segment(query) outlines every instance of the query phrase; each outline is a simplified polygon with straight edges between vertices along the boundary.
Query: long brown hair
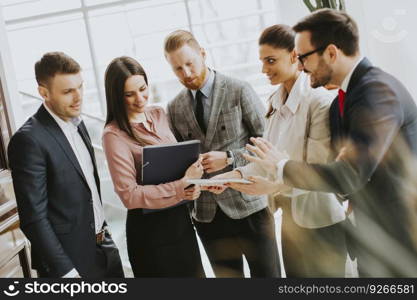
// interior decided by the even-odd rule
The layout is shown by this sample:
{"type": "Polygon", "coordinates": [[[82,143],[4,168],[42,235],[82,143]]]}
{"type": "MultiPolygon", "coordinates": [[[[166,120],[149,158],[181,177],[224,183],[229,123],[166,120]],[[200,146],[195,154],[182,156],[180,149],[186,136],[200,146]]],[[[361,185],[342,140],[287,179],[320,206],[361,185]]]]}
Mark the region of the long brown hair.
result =
{"type": "MultiPolygon", "coordinates": [[[[294,50],[295,46],[295,32],[290,26],[282,24],[277,24],[266,28],[262,33],[258,41],[259,46],[263,45],[267,45],[277,49],[285,49],[290,52],[294,50]]],[[[271,117],[274,112],[272,105],[270,103],[266,117],[267,119],[271,117]]]]}
{"type": "Polygon", "coordinates": [[[105,73],[105,89],[107,108],[107,113],[105,125],[107,125],[113,121],[115,121],[119,128],[129,136],[143,146],[151,143],[139,137],[132,128],[129,121],[124,98],[124,89],[126,80],[130,77],[135,75],[139,75],[143,76],[146,84],[148,85],[147,76],[142,66],[133,58],[125,56],[114,58],[108,66],[105,73]]]}

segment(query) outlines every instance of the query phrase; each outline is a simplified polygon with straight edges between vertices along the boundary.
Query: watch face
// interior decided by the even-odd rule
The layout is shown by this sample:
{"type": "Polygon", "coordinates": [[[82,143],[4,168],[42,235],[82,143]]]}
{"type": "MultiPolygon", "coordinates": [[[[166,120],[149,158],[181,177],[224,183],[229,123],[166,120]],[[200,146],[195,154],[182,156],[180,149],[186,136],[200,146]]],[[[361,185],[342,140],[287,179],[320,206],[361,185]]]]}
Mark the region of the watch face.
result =
{"type": "Polygon", "coordinates": [[[228,165],[231,165],[233,162],[233,157],[231,151],[226,151],[227,157],[226,161],[228,165]]]}

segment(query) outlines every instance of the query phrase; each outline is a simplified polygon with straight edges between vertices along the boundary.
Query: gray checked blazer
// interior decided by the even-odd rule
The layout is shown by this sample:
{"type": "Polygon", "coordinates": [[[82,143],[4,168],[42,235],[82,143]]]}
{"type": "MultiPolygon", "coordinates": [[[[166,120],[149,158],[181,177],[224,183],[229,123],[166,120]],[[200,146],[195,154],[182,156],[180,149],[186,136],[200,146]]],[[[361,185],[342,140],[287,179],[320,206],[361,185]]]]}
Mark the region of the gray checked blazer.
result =
{"type": "MultiPolygon", "coordinates": [[[[262,136],[264,129],[264,119],[265,109],[255,92],[248,83],[215,72],[210,117],[206,135],[201,131],[194,114],[192,102],[194,100],[191,93],[188,89],[183,89],[168,105],[167,110],[171,128],[178,141],[183,141],[196,139],[201,141],[201,152],[218,151],[232,151],[235,158],[234,165],[209,175],[205,175],[205,179],[229,171],[236,167],[242,166],[249,163],[240,155],[246,151],[244,147],[252,136],[262,136]]],[[[248,216],[266,207],[268,199],[264,196],[250,196],[231,189],[226,189],[222,194],[216,195],[210,192],[203,191],[200,197],[194,202],[193,217],[200,222],[212,222],[218,205],[226,215],[233,219],[240,219],[248,216]]]]}

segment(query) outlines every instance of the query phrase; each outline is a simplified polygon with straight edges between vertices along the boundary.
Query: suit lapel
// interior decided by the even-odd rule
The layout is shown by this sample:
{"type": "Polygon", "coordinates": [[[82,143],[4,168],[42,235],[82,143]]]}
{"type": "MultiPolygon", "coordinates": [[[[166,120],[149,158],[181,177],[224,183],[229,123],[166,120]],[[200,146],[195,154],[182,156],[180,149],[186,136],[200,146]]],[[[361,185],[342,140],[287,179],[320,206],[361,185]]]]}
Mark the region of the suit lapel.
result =
{"type": "Polygon", "coordinates": [[[351,99],[352,92],[366,73],[367,73],[372,66],[371,62],[366,58],[363,58],[356,68],[352,74],[352,75],[347,88],[345,100],[345,116],[343,119],[343,123],[345,123],[347,118],[346,119],[348,112],[350,104],[351,106],[352,101],[355,101],[355,99],[351,99]]]}
{"type": "Polygon", "coordinates": [[[82,121],[78,127],[78,131],[83,141],[86,146],[91,158],[94,169],[94,174],[95,180],[97,187],[98,192],[101,197],[100,188],[100,184],[95,157],[94,150],[87,130],[83,121],[82,121]]]}
{"type": "Polygon", "coordinates": [[[65,135],[62,131],[58,124],[57,124],[53,118],[46,110],[42,105],[37,113],[37,118],[41,121],[45,128],[48,133],[54,138],[70,161],[81,177],[88,186],[87,180],[85,178],[80,165],[65,135]]]}
{"type": "Polygon", "coordinates": [[[215,77],[213,90],[211,111],[209,121],[207,128],[206,138],[204,143],[206,148],[210,148],[209,147],[213,139],[215,134],[218,121],[223,104],[225,100],[226,87],[226,83],[223,76],[216,72],[215,77]]]}
{"type": "Polygon", "coordinates": [[[83,121],[82,121],[78,127],[78,131],[83,141],[86,146],[91,158],[95,169],[96,169],[96,165],[95,158],[94,150],[92,146],[91,141],[88,135],[87,130],[83,121]]]}
{"type": "Polygon", "coordinates": [[[365,73],[367,73],[370,68],[372,68],[372,64],[366,57],[362,59],[362,60],[358,65],[352,74],[346,93],[346,97],[348,97],[348,95],[349,91],[355,88],[355,87],[360,81],[363,77],[365,73]]]}
{"type": "Polygon", "coordinates": [[[331,106],[330,111],[330,121],[333,141],[331,142],[335,145],[341,141],[345,140],[349,134],[348,129],[349,131],[350,113],[349,108],[355,100],[352,96],[356,87],[359,83],[365,74],[372,68],[372,64],[367,58],[363,58],[354,71],[352,75],[347,88],[345,101],[344,108],[345,113],[344,117],[340,117],[338,106],[338,98],[336,97],[331,106]]]}

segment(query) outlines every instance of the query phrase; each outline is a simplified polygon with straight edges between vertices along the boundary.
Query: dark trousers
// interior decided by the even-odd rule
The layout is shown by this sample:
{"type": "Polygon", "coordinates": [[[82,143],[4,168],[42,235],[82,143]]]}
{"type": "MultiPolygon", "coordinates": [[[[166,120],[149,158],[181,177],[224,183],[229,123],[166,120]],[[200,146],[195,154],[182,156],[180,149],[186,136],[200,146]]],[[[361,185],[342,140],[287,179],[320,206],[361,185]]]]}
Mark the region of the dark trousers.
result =
{"type": "MultiPolygon", "coordinates": [[[[106,231],[104,240],[102,244],[96,246],[96,255],[94,259],[95,260],[91,267],[86,274],[80,274],[81,277],[90,278],[124,278],[124,273],[118,249],[109,233],[106,231]]],[[[38,268],[37,271],[39,277],[56,277],[51,274],[49,270],[45,268],[38,268]]]]}
{"type": "Polygon", "coordinates": [[[322,228],[312,229],[301,227],[293,220],[291,209],[291,199],[285,198],[279,205],[282,209],[282,231],[281,229],[282,251],[285,271],[288,278],[319,277],[345,277],[345,267],[347,255],[347,251],[344,227],[344,221],[328,226],[322,228]]]}
{"type": "Polygon", "coordinates": [[[243,266],[243,256],[244,254],[249,266],[251,277],[280,277],[280,270],[279,257],[275,234],[275,228],[274,219],[269,209],[264,209],[242,219],[231,219],[218,207],[215,217],[210,223],[204,223],[193,220],[197,230],[203,244],[214,271],[216,277],[244,277],[243,266]]]}
{"type": "Polygon", "coordinates": [[[147,214],[143,214],[142,209],[129,210],[126,225],[126,230],[128,253],[133,272],[135,277],[204,277],[204,270],[202,266],[200,254],[196,236],[188,209],[185,205],[179,206],[157,212],[147,214]]]}
{"type": "Polygon", "coordinates": [[[124,278],[124,273],[123,268],[118,249],[115,244],[109,233],[106,231],[104,240],[102,244],[96,246],[96,259],[97,263],[95,264],[91,274],[95,274],[94,277],[100,278],[104,277],[111,278],[124,278]]]}

